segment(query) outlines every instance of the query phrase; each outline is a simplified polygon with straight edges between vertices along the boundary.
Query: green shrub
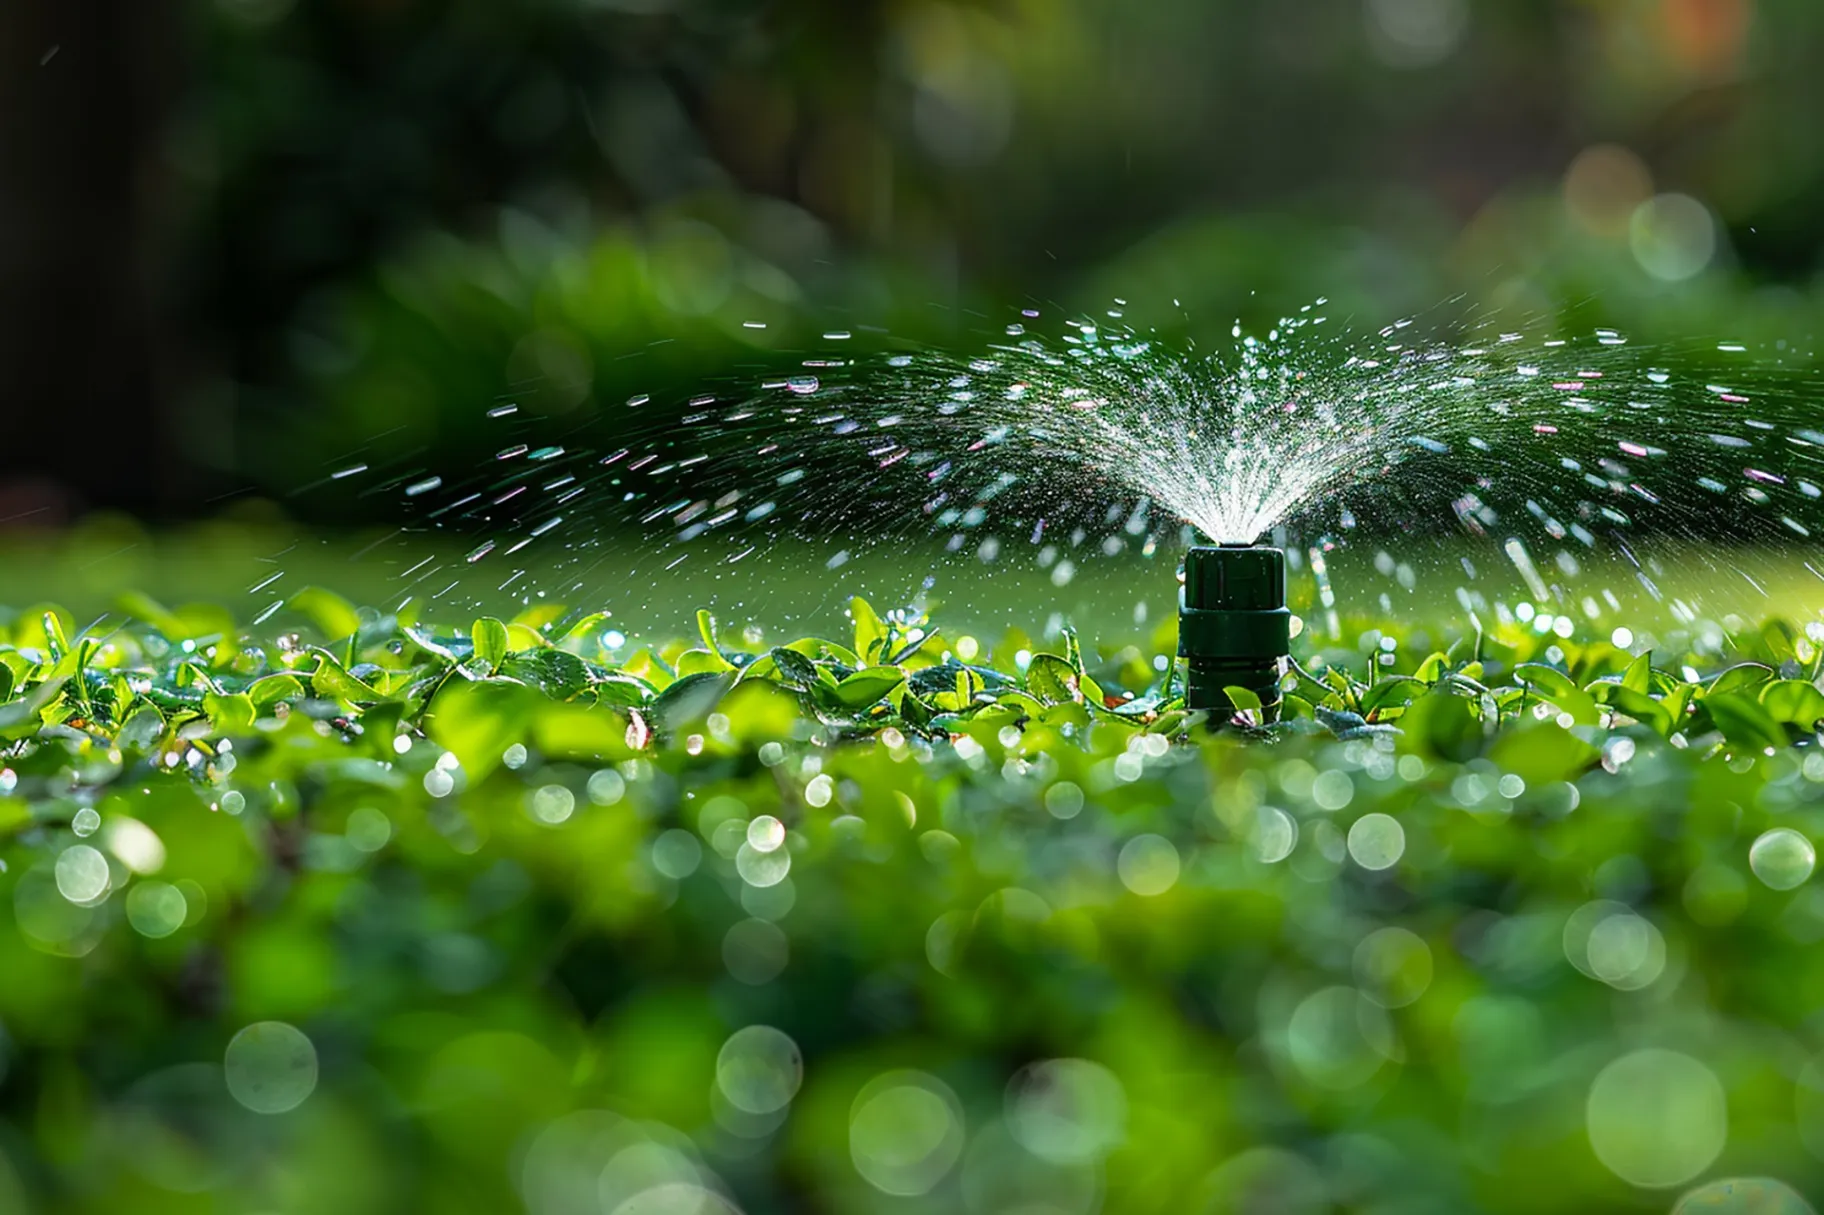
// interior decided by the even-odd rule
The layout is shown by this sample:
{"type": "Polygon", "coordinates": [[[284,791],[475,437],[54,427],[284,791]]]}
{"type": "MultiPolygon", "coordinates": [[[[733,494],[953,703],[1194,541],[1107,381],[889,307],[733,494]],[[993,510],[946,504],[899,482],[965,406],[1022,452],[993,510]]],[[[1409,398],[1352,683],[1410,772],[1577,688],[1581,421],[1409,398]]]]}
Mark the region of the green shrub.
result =
{"type": "Polygon", "coordinates": [[[1823,817],[1814,640],[1778,621],[1736,637],[1736,652],[1638,654],[1513,623],[1467,633],[1377,625],[1324,649],[1301,639],[1281,725],[1212,733],[1176,702],[1172,669],[1139,644],[1098,652],[1073,638],[953,644],[926,619],[852,605],[853,635],[772,647],[730,645],[705,613],[698,638],[628,654],[604,621],[547,608],[449,633],[308,591],[250,631],[217,609],[128,601],[129,623],[80,633],[50,606],[14,616],[0,648],[0,898],[0,1209],[176,1211],[1276,1211],[1661,1210],[1708,1177],[1770,1173],[1805,1192],[1823,1183],[1824,1061],[1817,1058],[1824,892],[1809,882],[1823,817]]]}

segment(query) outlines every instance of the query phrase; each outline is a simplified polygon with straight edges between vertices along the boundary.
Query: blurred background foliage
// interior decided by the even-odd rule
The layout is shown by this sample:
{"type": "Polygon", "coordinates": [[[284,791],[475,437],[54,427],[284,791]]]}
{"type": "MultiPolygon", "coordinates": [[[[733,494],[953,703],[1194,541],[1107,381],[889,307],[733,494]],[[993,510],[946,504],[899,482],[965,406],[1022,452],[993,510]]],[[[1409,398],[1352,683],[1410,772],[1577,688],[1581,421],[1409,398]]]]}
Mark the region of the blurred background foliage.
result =
{"type": "MultiPolygon", "coordinates": [[[[1315,296],[1373,326],[1451,298],[1508,316],[1618,325],[1643,339],[1694,334],[1807,342],[1822,309],[1818,215],[1824,203],[1824,11],[1804,0],[1574,0],[1518,5],[1452,0],[1314,0],[1310,3],[858,0],[452,0],[204,0],[136,6],[32,4],[1,36],[8,238],[0,246],[0,359],[33,409],[144,438],[110,453],[83,443],[12,447],[0,514],[50,519],[100,503],[168,517],[211,513],[225,494],[286,495],[353,453],[455,466],[485,450],[484,409],[505,394],[574,431],[633,393],[679,396],[710,378],[741,374],[835,322],[951,344],[994,330],[1018,306],[1100,307],[1110,296],[1181,301],[1194,326],[1269,319],[1315,296]]],[[[327,522],[383,517],[389,501],[322,494],[289,507],[327,522]]]]}

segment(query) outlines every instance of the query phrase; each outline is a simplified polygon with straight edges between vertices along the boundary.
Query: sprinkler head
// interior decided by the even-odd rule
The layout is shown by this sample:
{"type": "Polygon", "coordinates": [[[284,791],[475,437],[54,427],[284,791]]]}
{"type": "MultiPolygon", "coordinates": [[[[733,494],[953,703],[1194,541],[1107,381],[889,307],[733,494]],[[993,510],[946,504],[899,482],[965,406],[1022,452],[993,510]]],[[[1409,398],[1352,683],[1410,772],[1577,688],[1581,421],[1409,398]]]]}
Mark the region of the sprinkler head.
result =
{"type": "Polygon", "coordinates": [[[1245,688],[1260,700],[1264,720],[1277,720],[1281,698],[1279,686],[1289,649],[1291,616],[1287,606],[1284,552],[1275,548],[1228,544],[1192,547],[1186,557],[1180,610],[1179,655],[1187,660],[1186,708],[1211,711],[1215,723],[1230,722],[1238,710],[1225,688],[1245,688]]]}

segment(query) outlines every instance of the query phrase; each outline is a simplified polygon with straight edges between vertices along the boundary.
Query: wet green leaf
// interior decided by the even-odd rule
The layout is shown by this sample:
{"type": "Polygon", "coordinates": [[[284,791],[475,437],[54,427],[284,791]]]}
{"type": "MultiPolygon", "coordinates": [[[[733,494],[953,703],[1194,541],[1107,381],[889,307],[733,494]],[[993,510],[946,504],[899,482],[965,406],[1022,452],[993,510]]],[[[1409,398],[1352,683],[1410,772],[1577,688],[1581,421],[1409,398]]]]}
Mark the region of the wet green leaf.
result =
{"type": "Polygon", "coordinates": [[[1077,671],[1063,658],[1045,652],[1032,655],[1026,671],[1027,687],[1036,698],[1047,704],[1082,703],[1084,698],[1077,671]]]}
{"type": "Polygon", "coordinates": [[[722,697],[735,682],[731,674],[707,672],[681,677],[662,692],[651,704],[651,722],[660,731],[672,732],[700,721],[716,708],[722,697]]]}
{"type": "Polygon", "coordinates": [[[385,698],[379,691],[351,674],[333,655],[319,648],[313,648],[312,652],[318,660],[318,666],[310,678],[313,691],[318,696],[355,703],[373,703],[385,698]]]}
{"type": "Polygon", "coordinates": [[[850,600],[850,613],[854,623],[854,651],[860,663],[869,664],[880,663],[883,659],[889,636],[887,627],[867,601],[858,596],[850,600]]]}
{"type": "Polygon", "coordinates": [[[471,628],[471,640],[474,657],[483,664],[486,671],[491,673],[498,671],[508,655],[509,649],[508,629],[505,623],[495,618],[485,616],[475,620],[471,628]]]}
{"type": "Polygon", "coordinates": [[[1599,718],[1596,702],[1565,673],[1553,667],[1536,663],[1522,663],[1515,667],[1514,676],[1533,690],[1535,694],[1570,715],[1576,725],[1596,725],[1599,718]]]}
{"type": "Polygon", "coordinates": [[[1811,683],[1801,680],[1782,680],[1772,680],[1762,685],[1759,695],[1760,702],[1775,721],[1797,725],[1809,730],[1824,717],[1824,693],[1811,683]]]}
{"type": "Polygon", "coordinates": [[[1249,689],[1237,686],[1225,686],[1223,690],[1225,695],[1236,710],[1241,711],[1260,711],[1262,704],[1260,698],[1256,693],[1249,689]]]}
{"type": "Polygon", "coordinates": [[[549,647],[513,653],[501,664],[500,675],[529,684],[555,699],[565,700],[573,698],[590,686],[591,674],[588,665],[575,655],[563,650],[549,647]]]}
{"type": "Polygon", "coordinates": [[[898,667],[881,665],[862,669],[839,681],[835,689],[835,696],[843,705],[851,709],[860,709],[881,701],[905,682],[904,672],[898,667]]]}
{"type": "Polygon", "coordinates": [[[256,707],[250,696],[244,693],[224,694],[211,692],[204,695],[204,708],[217,735],[228,737],[242,737],[251,729],[257,714],[256,707]]]}
{"type": "Polygon", "coordinates": [[[1727,668],[1705,686],[1706,697],[1737,692],[1752,688],[1774,677],[1774,671],[1765,665],[1757,663],[1742,663],[1727,668]]]}
{"type": "Polygon", "coordinates": [[[1741,692],[1717,694],[1713,692],[1703,697],[1702,706],[1716,727],[1729,742],[1750,748],[1783,747],[1789,742],[1785,728],[1760,702],[1741,692]]]}
{"type": "Polygon", "coordinates": [[[523,741],[542,701],[539,693],[525,685],[501,680],[453,680],[446,682],[433,699],[424,718],[429,736],[456,756],[471,781],[480,781],[496,769],[508,748],[523,741]]]}

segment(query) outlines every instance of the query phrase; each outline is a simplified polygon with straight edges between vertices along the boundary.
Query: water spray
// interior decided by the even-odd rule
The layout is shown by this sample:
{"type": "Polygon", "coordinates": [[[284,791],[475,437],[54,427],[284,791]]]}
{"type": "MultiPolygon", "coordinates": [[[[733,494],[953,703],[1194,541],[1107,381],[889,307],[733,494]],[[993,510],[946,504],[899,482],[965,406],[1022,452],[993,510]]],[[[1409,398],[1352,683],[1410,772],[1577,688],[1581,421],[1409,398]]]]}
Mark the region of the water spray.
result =
{"type": "Polygon", "coordinates": [[[1285,553],[1277,548],[1227,544],[1191,547],[1186,556],[1180,610],[1179,655],[1187,660],[1186,708],[1211,711],[1216,722],[1230,721],[1239,710],[1227,688],[1245,689],[1260,700],[1262,720],[1277,720],[1281,698],[1279,686],[1289,651],[1291,615],[1286,605],[1285,553]]]}

